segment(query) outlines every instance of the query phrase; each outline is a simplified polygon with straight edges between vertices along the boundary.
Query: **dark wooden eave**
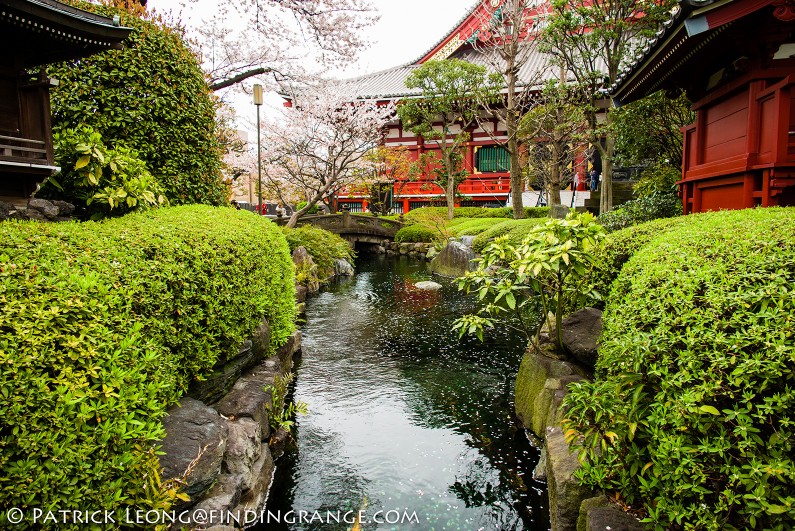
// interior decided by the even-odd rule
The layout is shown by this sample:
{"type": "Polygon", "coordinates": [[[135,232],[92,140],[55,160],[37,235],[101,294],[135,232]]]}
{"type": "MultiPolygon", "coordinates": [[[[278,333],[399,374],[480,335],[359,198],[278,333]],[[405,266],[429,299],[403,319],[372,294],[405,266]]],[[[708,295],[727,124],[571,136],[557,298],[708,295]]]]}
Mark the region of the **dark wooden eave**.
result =
{"type": "Polygon", "coordinates": [[[0,0],[0,26],[3,30],[0,40],[6,51],[12,50],[21,57],[24,67],[28,68],[40,65],[88,56],[112,48],[120,48],[122,42],[131,32],[132,28],[123,27],[110,18],[87,12],[53,0],[0,0]]]}

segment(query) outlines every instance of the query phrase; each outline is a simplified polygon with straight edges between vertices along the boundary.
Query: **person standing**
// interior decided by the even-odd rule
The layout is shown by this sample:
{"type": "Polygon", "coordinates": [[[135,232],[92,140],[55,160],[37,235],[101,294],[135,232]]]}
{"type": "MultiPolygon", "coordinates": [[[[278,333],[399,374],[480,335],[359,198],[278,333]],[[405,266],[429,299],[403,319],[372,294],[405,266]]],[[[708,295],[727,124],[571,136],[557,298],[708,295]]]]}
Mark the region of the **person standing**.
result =
{"type": "Polygon", "coordinates": [[[599,179],[599,176],[595,168],[593,168],[590,173],[590,191],[594,192],[597,191],[599,179]]]}

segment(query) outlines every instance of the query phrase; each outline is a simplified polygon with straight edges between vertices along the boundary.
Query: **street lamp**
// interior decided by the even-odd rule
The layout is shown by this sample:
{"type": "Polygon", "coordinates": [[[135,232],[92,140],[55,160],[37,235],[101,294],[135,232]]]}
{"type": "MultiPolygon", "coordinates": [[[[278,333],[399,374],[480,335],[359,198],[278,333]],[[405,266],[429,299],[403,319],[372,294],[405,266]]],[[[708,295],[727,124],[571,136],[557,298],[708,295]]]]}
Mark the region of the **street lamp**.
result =
{"type": "Polygon", "coordinates": [[[258,209],[261,216],[262,214],[262,200],[261,177],[261,158],[260,109],[263,102],[263,90],[262,85],[256,83],[253,87],[253,103],[255,104],[257,111],[257,157],[258,179],[257,185],[258,203],[258,209]]]}

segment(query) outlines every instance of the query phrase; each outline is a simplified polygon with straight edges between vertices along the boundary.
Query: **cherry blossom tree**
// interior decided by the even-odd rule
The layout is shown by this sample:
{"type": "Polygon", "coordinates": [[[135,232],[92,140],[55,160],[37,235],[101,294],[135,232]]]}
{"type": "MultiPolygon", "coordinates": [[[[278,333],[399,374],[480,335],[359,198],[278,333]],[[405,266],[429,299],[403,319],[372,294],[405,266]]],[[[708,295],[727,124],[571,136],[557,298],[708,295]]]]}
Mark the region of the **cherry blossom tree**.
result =
{"type": "Polygon", "coordinates": [[[319,202],[333,197],[343,189],[369,186],[377,176],[368,166],[367,154],[383,140],[386,124],[396,115],[393,104],[380,105],[373,101],[352,101],[351,97],[334,85],[326,85],[302,91],[291,98],[292,107],[284,111],[283,121],[275,123],[270,119],[263,147],[263,183],[265,188],[285,203],[300,197],[308,202],[305,206],[292,214],[287,226],[295,227],[298,219],[319,202]]]}
{"type": "MultiPolygon", "coordinates": [[[[217,90],[235,85],[253,76],[269,77],[276,82],[286,79],[305,79],[308,75],[319,73],[307,71],[303,66],[311,64],[323,69],[348,63],[354,60],[358,51],[364,44],[362,29],[378,20],[368,0],[216,0],[216,5],[211,9],[212,15],[189,28],[189,36],[198,44],[204,67],[209,76],[211,89],[217,90]]],[[[188,10],[199,0],[184,0],[188,10]]]]}

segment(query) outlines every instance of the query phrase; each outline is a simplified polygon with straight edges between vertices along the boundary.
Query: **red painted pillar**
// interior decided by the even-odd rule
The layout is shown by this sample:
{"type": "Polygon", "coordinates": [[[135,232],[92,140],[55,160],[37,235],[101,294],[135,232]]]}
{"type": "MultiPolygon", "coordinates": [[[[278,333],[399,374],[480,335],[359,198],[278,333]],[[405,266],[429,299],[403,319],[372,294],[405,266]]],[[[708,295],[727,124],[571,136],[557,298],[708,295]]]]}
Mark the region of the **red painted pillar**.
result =
{"type": "Polygon", "coordinates": [[[403,212],[405,213],[409,212],[409,199],[403,199],[403,212]]]}
{"type": "Polygon", "coordinates": [[[363,213],[367,212],[368,206],[368,201],[367,201],[363,199],[362,202],[362,213],[363,213]]]}

